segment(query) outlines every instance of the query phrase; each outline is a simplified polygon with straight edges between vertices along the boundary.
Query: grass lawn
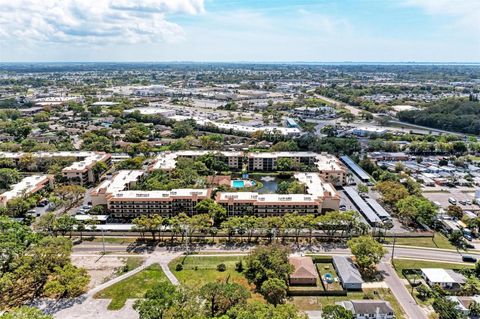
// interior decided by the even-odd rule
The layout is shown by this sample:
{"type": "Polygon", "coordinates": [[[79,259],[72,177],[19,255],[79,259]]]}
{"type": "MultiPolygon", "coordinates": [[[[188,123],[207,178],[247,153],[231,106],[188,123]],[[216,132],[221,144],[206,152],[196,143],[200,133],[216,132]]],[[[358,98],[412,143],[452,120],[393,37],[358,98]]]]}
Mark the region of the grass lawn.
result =
{"type": "Polygon", "coordinates": [[[119,310],[124,306],[127,299],[136,298],[142,298],[148,290],[159,284],[168,281],[159,264],[154,264],[144,270],[109,287],[97,293],[94,297],[98,299],[112,299],[108,307],[109,310],[119,310]]]}
{"type": "Polygon", "coordinates": [[[408,269],[431,268],[438,268],[453,269],[470,268],[474,268],[474,263],[450,263],[444,262],[424,261],[420,260],[400,259],[394,259],[394,267],[398,275],[402,278],[405,278],[402,274],[402,269],[408,269]]]}
{"type": "MultiPolygon", "coordinates": [[[[319,274],[321,281],[325,274],[330,273],[334,278],[338,278],[338,276],[334,268],[332,263],[316,263],[315,265],[319,274]]],[[[342,288],[338,281],[336,281],[330,284],[325,283],[325,286],[328,291],[333,290],[342,290],[342,288]]]]}
{"type": "MultiPolygon", "coordinates": [[[[132,238],[116,237],[104,237],[105,243],[117,244],[134,243],[138,240],[136,238],[132,238]]],[[[89,241],[97,242],[103,242],[102,237],[95,237],[89,241]]],[[[88,240],[84,238],[85,242],[86,241],[88,240]]]]}
{"type": "MultiPolygon", "coordinates": [[[[437,232],[434,237],[433,241],[431,237],[406,238],[402,238],[396,237],[396,245],[412,246],[423,247],[434,248],[449,249],[456,250],[456,247],[450,243],[448,239],[442,234],[437,232]]],[[[387,238],[385,243],[393,244],[393,238],[387,238]]]]}
{"type": "Polygon", "coordinates": [[[201,257],[193,255],[193,256],[180,257],[174,260],[169,264],[169,268],[181,283],[194,289],[198,289],[209,282],[224,282],[237,283],[249,289],[254,299],[263,300],[263,299],[260,295],[253,292],[254,286],[249,284],[247,280],[242,274],[235,271],[235,263],[245,258],[241,256],[227,256],[201,257]],[[217,270],[217,265],[222,263],[226,265],[226,271],[222,272],[217,270]],[[179,271],[175,270],[176,265],[183,262],[183,270],[179,271]]]}
{"type": "Polygon", "coordinates": [[[365,293],[372,293],[375,299],[384,300],[390,302],[395,312],[397,319],[404,319],[405,316],[401,307],[389,289],[365,289],[364,292],[348,292],[347,296],[330,296],[308,297],[293,297],[289,298],[288,302],[293,304],[299,309],[303,311],[316,310],[320,310],[324,307],[328,305],[333,305],[337,302],[349,300],[362,300],[365,293]],[[374,290],[378,293],[373,294],[374,290]]]}

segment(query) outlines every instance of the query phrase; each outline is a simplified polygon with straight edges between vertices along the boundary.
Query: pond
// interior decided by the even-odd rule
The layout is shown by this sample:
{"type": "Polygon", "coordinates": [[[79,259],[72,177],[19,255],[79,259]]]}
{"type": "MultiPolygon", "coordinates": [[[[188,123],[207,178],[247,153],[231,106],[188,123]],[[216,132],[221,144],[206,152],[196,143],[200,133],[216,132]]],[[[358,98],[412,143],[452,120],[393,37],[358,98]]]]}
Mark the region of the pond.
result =
{"type": "Polygon", "coordinates": [[[263,187],[257,190],[258,193],[263,194],[267,194],[276,193],[277,191],[278,184],[283,181],[292,181],[292,179],[288,177],[283,177],[267,175],[259,176],[254,175],[250,174],[250,178],[252,178],[262,183],[263,187]]]}

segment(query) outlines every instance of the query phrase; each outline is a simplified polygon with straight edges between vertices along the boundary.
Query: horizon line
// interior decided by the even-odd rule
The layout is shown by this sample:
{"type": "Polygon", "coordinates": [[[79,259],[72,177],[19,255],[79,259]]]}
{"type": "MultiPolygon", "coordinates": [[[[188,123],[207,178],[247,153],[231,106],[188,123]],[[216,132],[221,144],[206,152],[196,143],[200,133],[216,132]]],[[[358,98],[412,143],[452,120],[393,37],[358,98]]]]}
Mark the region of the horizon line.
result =
{"type": "Polygon", "coordinates": [[[143,61],[127,61],[129,60],[119,61],[100,60],[94,61],[87,60],[71,61],[42,61],[0,61],[0,64],[31,64],[58,63],[130,63],[134,64],[149,63],[156,63],[160,64],[165,63],[188,64],[204,64],[208,63],[213,64],[223,64],[228,63],[235,64],[465,64],[480,64],[480,61],[304,61],[300,60],[296,61],[289,60],[283,61],[273,61],[251,60],[228,60],[224,61],[218,60],[205,60],[201,61],[181,60],[165,60],[151,61],[147,60],[143,61]]]}

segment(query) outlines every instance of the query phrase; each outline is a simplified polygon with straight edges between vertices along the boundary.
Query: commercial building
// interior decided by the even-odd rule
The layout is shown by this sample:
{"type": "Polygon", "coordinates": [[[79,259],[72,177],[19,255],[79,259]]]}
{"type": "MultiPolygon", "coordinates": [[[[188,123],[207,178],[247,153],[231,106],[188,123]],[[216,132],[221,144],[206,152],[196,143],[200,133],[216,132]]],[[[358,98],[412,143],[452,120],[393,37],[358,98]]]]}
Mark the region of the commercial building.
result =
{"type": "Polygon", "coordinates": [[[53,175],[34,175],[23,178],[19,183],[13,185],[10,190],[5,192],[0,195],[0,206],[6,206],[9,201],[13,199],[33,194],[43,189],[48,186],[53,187],[53,175]]]}

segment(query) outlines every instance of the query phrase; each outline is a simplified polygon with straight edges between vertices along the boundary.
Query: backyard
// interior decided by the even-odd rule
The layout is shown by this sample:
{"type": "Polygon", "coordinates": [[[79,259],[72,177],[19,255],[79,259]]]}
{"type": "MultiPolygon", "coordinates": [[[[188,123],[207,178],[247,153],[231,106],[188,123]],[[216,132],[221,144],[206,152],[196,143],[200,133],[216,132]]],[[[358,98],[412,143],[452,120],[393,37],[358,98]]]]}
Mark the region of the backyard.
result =
{"type": "Polygon", "coordinates": [[[288,302],[294,304],[299,309],[304,311],[319,310],[328,305],[333,305],[337,302],[349,300],[361,300],[366,298],[364,297],[388,301],[394,309],[397,319],[404,319],[405,317],[401,307],[389,289],[364,289],[363,291],[355,292],[348,292],[347,296],[326,296],[294,297],[289,298],[288,302]]]}
{"type": "Polygon", "coordinates": [[[235,270],[235,264],[244,258],[243,256],[204,256],[190,256],[180,257],[170,262],[169,267],[173,273],[182,284],[191,288],[198,289],[209,282],[234,282],[240,284],[250,290],[252,294],[252,298],[262,300],[264,299],[258,294],[253,292],[254,286],[249,284],[243,274],[235,270]],[[227,267],[225,271],[220,271],[216,269],[219,264],[223,264],[227,267]],[[177,272],[176,268],[177,264],[182,264],[183,269],[177,272]]]}

